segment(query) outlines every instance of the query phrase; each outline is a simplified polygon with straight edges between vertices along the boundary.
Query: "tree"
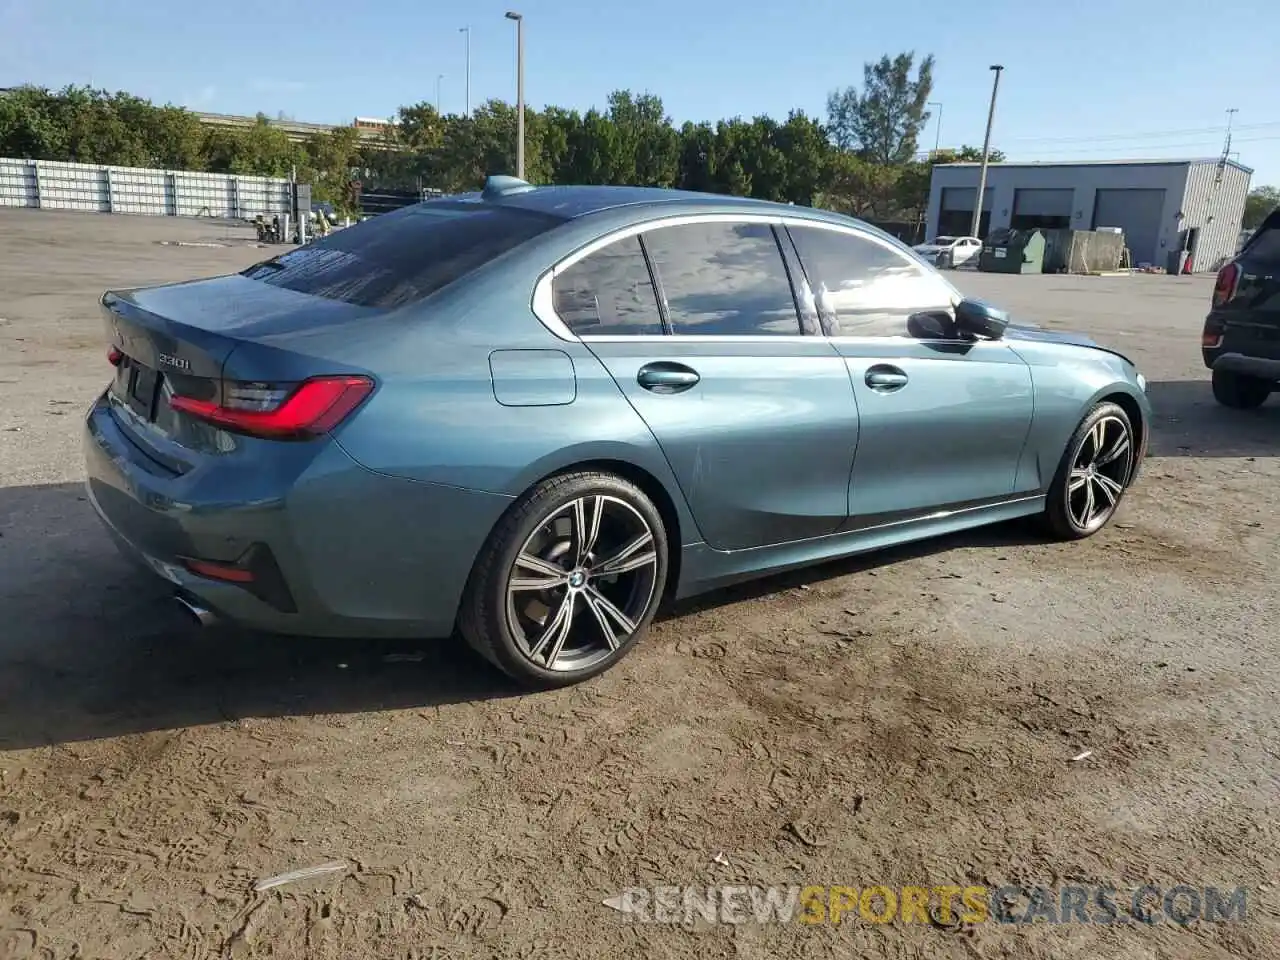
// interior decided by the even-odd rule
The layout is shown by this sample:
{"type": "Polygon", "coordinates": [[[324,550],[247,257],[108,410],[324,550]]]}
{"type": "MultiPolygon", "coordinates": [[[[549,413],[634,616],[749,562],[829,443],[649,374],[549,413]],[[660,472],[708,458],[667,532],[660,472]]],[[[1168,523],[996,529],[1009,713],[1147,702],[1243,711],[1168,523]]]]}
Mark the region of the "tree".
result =
{"type": "Polygon", "coordinates": [[[821,198],[822,205],[856,216],[877,219],[888,219],[893,212],[893,200],[900,173],[899,168],[872,162],[850,152],[841,152],[834,156],[827,190],[821,198]]]}
{"type": "Polygon", "coordinates": [[[1243,228],[1247,230],[1256,230],[1261,224],[1268,214],[1280,207],[1280,188],[1272,186],[1260,186],[1251,191],[1246,200],[1243,224],[1243,228]]]}
{"type": "Polygon", "coordinates": [[[678,179],[680,150],[679,138],[664,110],[662,99],[651,94],[633,95],[628,89],[610,93],[608,119],[616,134],[616,161],[610,182],[661,187],[672,187],[678,179]]]}
{"type": "Polygon", "coordinates": [[[878,62],[864,64],[863,90],[850,87],[832,92],[828,98],[828,126],[834,143],[840,150],[856,150],[863,159],[886,165],[908,162],[916,152],[919,135],[930,115],[926,108],[932,89],[933,55],[924,56],[912,78],[915,61],[915,52],[904,52],[891,59],[886,55],[878,62]]]}
{"type": "MultiPolygon", "coordinates": [[[[927,162],[914,161],[915,140],[928,115],[923,109],[932,81],[933,58],[906,53],[866,65],[864,87],[832,94],[829,126],[794,110],[784,120],[762,115],[674,126],[658,96],[621,89],[610,94],[606,106],[584,112],[553,107],[526,111],[526,178],[535,183],[632,184],[717,192],[798,204],[822,204],[879,219],[919,219],[926,207],[932,163],[977,159],[979,151],[971,147],[939,152],[927,162]]],[[[487,175],[516,172],[516,110],[500,99],[487,102],[469,116],[441,115],[430,102],[416,102],[400,108],[393,123],[373,141],[349,127],[336,127],[299,145],[263,113],[247,128],[208,127],[189,111],[120,93],[73,87],[57,92],[27,86],[0,94],[0,156],[286,177],[294,167],[318,200],[329,200],[341,211],[357,202],[353,190],[434,188],[449,193],[479,189],[487,175]]]]}
{"type": "Polygon", "coordinates": [[[51,160],[66,159],[65,128],[56,112],[56,97],[46,89],[31,87],[21,87],[0,98],[0,156],[51,160]]]}
{"type": "Polygon", "coordinates": [[[348,206],[347,186],[360,168],[360,143],[358,130],[348,127],[339,127],[322,134],[312,135],[305,145],[305,159],[298,172],[299,180],[312,184],[314,200],[331,202],[339,214],[352,215],[358,212],[348,206]]]}
{"type": "MultiPolygon", "coordinates": [[[[934,163],[963,162],[971,162],[980,163],[982,159],[982,148],[966,145],[956,150],[943,149],[936,152],[932,159],[934,163]]],[[[988,158],[990,163],[1000,163],[1005,161],[1006,155],[997,149],[990,148],[988,158]]]]}
{"type": "Polygon", "coordinates": [[[797,110],[790,113],[786,122],[775,130],[775,143],[786,159],[786,175],[779,199],[802,205],[811,205],[824,183],[827,175],[831,151],[826,131],[818,121],[809,117],[802,111],[797,110]]]}

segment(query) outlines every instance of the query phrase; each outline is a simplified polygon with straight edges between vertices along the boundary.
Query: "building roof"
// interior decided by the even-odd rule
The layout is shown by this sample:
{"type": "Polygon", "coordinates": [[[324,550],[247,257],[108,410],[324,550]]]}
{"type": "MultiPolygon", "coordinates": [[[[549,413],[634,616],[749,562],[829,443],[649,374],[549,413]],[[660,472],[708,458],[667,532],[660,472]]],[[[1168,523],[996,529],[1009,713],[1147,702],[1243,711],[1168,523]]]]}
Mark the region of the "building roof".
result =
{"type": "MultiPolygon", "coordinates": [[[[1162,166],[1217,165],[1224,162],[1222,157],[1200,157],[1195,158],[1139,159],[1123,159],[1084,161],[1013,161],[991,162],[988,168],[1090,167],[1095,166],[1162,166]]],[[[940,167],[980,167],[982,163],[975,161],[957,161],[936,165],[940,167]]],[[[1234,160],[1226,159],[1226,164],[1251,174],[1254,170],[1234,160]]]]}

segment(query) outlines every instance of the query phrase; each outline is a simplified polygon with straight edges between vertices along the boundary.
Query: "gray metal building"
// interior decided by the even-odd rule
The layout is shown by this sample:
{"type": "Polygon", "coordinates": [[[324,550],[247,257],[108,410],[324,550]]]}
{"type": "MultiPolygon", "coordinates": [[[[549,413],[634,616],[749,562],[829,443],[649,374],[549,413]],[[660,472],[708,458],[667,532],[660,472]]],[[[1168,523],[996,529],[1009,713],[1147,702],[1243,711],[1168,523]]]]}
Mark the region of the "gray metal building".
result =
{"type": "MultiPolygon", "coordinates": [[[[991,230],[1008,227],[1092,230],[1103,227],[1120,227],[1124,232],[1132,264],[1166,265],[1171,251],[1190,249],[1193,270],[1214,270],[1221,259],[1235,253],[1253,170],[1231,160],[1191,159],[1187,160],[1020,163],[989,165],[979,235],[985,237],[991,230]]],[[[927,220],[928,235],[969,235],[980,172],[978,163],[952,163],[933,167],[927,220]]]]}

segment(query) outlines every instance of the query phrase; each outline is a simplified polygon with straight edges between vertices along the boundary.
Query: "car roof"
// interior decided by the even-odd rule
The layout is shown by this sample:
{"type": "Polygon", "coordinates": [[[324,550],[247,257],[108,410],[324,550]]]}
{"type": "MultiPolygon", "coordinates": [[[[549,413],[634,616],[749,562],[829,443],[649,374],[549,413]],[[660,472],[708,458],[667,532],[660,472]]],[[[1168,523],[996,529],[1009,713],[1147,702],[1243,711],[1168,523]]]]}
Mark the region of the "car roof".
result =
{"type": "Polygon", "coordinates": [[[841,220],[847,219],[810,208],[750,198],[663,188],[601,185],[554,185],[530,187],[489,195],[477,192],[441,199],[445,201],[463,200],[523,209],[571,220],[624,207],[678,206],[701,212],[740,212],[785,213],[808,216],[816,213],[822,218],[841,220]]]}

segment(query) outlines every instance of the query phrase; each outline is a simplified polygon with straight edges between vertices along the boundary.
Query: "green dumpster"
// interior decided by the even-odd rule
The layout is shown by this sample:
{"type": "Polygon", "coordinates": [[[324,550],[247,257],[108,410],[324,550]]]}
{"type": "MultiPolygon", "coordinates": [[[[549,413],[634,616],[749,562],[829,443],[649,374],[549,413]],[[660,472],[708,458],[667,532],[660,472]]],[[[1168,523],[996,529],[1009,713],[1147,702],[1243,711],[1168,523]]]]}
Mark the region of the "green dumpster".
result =
{"type": "Polygon", "coordinates": [[[1003,228],[992,232],[984,241],[979,258],[979,270],[984,272],[1032,274],[1042,273],[1046,246],[1044,233],[1038,229],[1022,230],[1003,228]]]}

